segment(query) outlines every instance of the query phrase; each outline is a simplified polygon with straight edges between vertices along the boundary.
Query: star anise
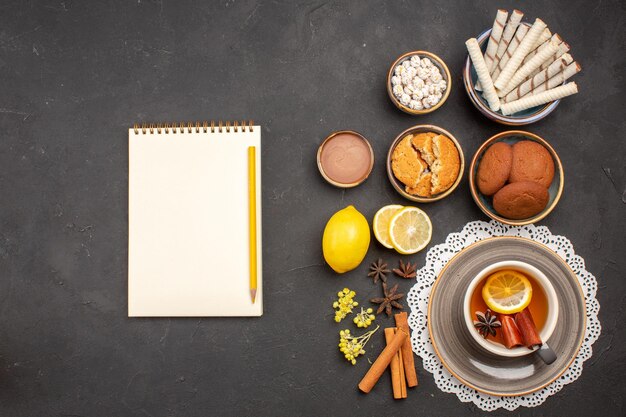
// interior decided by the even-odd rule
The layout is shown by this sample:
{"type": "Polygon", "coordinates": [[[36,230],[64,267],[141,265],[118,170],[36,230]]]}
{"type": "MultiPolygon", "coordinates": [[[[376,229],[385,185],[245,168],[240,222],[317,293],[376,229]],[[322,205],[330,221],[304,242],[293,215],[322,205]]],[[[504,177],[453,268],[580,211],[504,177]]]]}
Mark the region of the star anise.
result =
{"type": "Polygon", "coordinates": [[[376,314],[380,314],[384,310],[389,317],[392,313],[392,308],[403,309],[403,306],[397,301],[404,297],[404,293],[397,294],[398,284],[397,284],[389,290],[388,290],[386,282],[382,282],[384,297],[374,298],[369,301],[376,304],[380,304],[376,313],[376,314]]]}
{"type": "Polygon", "coordinates": [[[384,282],[388,281],[387,280],[386,274],[390,272],[387,268],[387,264],[380,257],[377,261],[371,264],[370,269],[371,272],[368,273],[368,276],[373,277],[374,283],[377,283],[379,279],[384,282]]]}
{"type": "Polygon", "coordinates": [[[492,313],[491,309],[487,309],[485,313],[478,311],[475,312],[476,316],[478,320],[473,322],[475,327],[484,338],[486,338],[490,334],[495,337],[496,333],[496,329],[501,327],[501,322],[497,319],[496,315],[492,313]]]}
{"type": "Polygon", "coordinates": [[[416,277],[416,269],[417,265],[415,264],[411,264],[410,262],[404,263],[401,259],[400,261],[400,268],[393,269],[393,272],[397,275],[403,278],[407,278],[407,279],[416,277]]]}

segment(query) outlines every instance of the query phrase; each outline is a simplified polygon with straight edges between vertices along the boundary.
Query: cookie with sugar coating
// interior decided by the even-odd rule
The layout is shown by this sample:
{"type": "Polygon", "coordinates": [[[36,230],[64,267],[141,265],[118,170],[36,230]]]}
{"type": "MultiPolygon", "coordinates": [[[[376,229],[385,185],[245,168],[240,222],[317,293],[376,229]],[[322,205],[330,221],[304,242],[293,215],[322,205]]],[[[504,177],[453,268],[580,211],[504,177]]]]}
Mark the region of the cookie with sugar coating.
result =
{"type": "Polygon", "coordinates": [[[443,192],[450,188],[459,176],[460,164],[460,158],[458,149],[451,139],[444,135],[438,135],[432,139],[433,145],[433,153],[435,157],[435,161],[430,168],[433,175],[431,180],[432,184],[431,191],[433,195],[443,192]]]}
{"type": "Polygon", "coordinates": [[[411,141],[414,135],[408,135],[398,143],[393,152],[392,157],[392,170],[396,178],[410,188],[416,188],[423,173],[428,166],[425,161],[421,158],[419,154],[413,147],[411,141]]]}

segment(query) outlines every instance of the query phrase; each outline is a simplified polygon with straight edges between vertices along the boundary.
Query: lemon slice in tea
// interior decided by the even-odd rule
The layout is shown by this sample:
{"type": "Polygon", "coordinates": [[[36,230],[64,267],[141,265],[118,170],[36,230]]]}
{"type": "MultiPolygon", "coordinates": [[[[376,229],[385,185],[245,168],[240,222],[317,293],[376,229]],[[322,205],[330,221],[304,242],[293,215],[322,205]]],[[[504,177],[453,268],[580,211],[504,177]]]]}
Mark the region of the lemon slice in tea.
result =
{"type": "Polygon", "coordinates": [[[513,314],[521,311],[530,304],[532,297],[532,286],[526,275],[514,270],[502,270],[494,273],[488,277],[482,290],[482,295],[485,302],[490,309],[498,313],[505,314],[513,314]]]}

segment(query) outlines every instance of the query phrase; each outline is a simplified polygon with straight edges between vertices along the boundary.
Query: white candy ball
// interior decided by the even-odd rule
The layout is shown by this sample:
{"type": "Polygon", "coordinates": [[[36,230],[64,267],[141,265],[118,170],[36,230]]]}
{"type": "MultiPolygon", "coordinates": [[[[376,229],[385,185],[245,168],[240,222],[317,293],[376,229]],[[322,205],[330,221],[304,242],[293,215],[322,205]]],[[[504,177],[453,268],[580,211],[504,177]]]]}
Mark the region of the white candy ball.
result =
{"type": "Polygon", "coordinates": [[[430,74],[430,69],[421,67],[422,68],[418,68],[417,73],[418,77],[424,80],[428,78],[430,74]]]}
{"type": "Polygon", "coordinates": [[[401,84],[398,84],[394,85],[392,90],[395,96],[399,98],[400,98],[403,93],[404,93],[403,87],[401,84]]]}
{"type": "Polygon", "coordinates": [[[411,67],[411,64],[409,60],[404,60],[406,61],[403,61],[401,65],[402,65],[407,69],[411,67]]]}
{"type": "Polygon", "coordinates": [[[395,75],[391,77],[391,82],[393,86],[397,85],[401,83],[401,77],[399,76],[395,75]]]}
{"type": "Polygon", "coordinates": [[[421,59],[421,63],[420,63],[422,67],[426,68],[431,67],[433,66],[432,62],[429,58],[425,57],[421,59]]]}
{"type": "Polygon", "coordinates": [[[405,93],[400,97],[400,101],[403,105],[407,105],[410,103],[411,99],[410,95],[409,95],[405,93]]]}
{"type": "Polygon", "coordinates": [[[424,98],[423,98],[422,102],[423,106],[425,109],[430,109],[428,108],[433,107],[431,105],[428,97],[424,98]]]}
{"type": "Polygon", "coordinates": [[[412,100],[411,102],[410,100],[409,107],[412,109],[417,110],[421,110],[423,107],[420,101],[412,100]]]}
{"type": "Polygon", "coordinates": [[[414,91],[413,87],[411,85],[407,85],[404,89],[404,93],[409,94],[407,95],[412,95],[414,91]]]}
{"type": "Polygon", "coordinates": [[[423,94],[421,90],[419,89],[415,90],[412,96],[412,98],[415,100],[421,100],[423,98],[423,94]]]}
{"type": "Polygon", "coordinates": [[[437,83],[442,80],[442,77],[440,73],[438,72],[431,72],[430,79],[431,79],[433,83],[437,83]]]}
{"type": "Polygon", "coordinates": [[[405,69],[402,65],[399,65],[395,67],[394,73],[399,76],[406,71],[406,67],[405,69]]]}
{"type": "Polygon", "coordinates": [[[415,77],[417,73],[417,69],[414,67],[412,66],[408,68],[406,72],[410,78],[414,78],[415,77]]]}
{"type": "Polygon", "coordinates": [[[411,65],[414,67],[416,67],[420,66],[420,60],[419,56],[415,55],[410,58],[411,65]]]}
{"type": "Polygon", "coordinates": [[[414,77],[412,80],[412,83],[415,89],[422,89],[424,86],[424,80],[418,77],[414,77]]]}

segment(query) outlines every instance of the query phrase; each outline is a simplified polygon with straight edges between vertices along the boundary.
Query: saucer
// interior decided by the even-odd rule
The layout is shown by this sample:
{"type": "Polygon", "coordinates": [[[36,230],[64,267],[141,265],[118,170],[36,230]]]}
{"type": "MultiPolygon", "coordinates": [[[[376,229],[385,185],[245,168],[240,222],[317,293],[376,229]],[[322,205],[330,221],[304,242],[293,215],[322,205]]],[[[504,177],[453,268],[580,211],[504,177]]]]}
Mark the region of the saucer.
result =
{"type": "Polygon", "coordinates": [[[498,396],[513,396],[529,394],[548,385],[560,377],[568,368],[578,353],[584,339],[586,315],[585,300],[578,278],[567,264],[551,249],[529,239],[514,237],[496,237],[477,242],[463,250],[450,260],[441,272],[432,288],[428,310],[428,329],[436,353],[448,371],[464,384],[486,394],[498,396]],[[550,279],[559,300],[558,322],[550,338],[546,341],[557,354],[557,361],[547,366],[537,355],[528,355],[515,358],[504,358],[485,351],[474,341],[465,324],[462,301],[468,285],[481,270],[494,263],[512,259],[519,260],[540,269],[550,279]]]}

